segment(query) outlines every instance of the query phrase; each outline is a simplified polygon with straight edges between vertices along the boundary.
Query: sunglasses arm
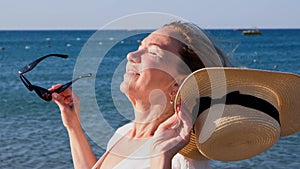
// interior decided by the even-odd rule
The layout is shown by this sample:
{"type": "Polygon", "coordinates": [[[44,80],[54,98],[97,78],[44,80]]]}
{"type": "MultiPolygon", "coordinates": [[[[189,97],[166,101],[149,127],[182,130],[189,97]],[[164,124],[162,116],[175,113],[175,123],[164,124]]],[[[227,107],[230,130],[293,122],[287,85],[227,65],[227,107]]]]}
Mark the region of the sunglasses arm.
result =
{"type": "Polygon", "coordinates": [[[59,93],[63,91],[69,87],[75,82],[80,79],[90,77],[92,76],[92,73],[90,73],[83,75],[79,76],[71,81],[61,86],[52,92],[52,93],[57,92],[55,93],[59,93]]]}
{"type": "Polygon", "coordinates": [[[20,74],[20,76],[19,76],[24,85],[31,91],[33,90],[32,85],[25,77],[25,76],[22,75],[24,74],[20,74]]]}
{"type": "Polygon", "coordinates": [[[67,58],[68,56],[69,55],[57,54],[51,54],[44,56],[38,59],[27,65],[18,71],[19,74],[22,74],[27,72],[30,71],[37,66],[37,64],[46,58],[51,57],[49,56],[54,56],[63,58],[67,58]]]}

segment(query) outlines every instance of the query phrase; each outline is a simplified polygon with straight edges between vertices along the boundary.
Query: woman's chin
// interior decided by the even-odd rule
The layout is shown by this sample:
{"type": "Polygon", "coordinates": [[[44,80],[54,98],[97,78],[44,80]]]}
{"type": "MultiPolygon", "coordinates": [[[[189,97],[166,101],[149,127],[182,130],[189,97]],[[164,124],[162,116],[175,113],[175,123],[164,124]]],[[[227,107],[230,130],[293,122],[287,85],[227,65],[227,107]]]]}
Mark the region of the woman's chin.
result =
{"type": "Polygon", "coordinates": [[[131,93],[132,93],[132,88],[131,90],[129,84],[125,81],[123,81],[120,85],[120,91],[127,96],[131,93]]]}
{"type": "Polygon", "coordinates": [[[124,81],[120,84],[120,91],[125,94],[128,93],[125,91],[128,91],[128,85],[126,85],[124,81]]]}

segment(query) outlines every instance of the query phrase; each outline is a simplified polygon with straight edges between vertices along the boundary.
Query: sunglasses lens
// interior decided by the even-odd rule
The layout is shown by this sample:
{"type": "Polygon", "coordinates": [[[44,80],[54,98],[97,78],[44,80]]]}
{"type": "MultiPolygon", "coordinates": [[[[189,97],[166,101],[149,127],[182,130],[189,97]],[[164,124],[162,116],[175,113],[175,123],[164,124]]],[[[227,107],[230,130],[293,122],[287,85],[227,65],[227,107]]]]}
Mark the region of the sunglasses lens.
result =
{"type": "Polygon", "coordinates": [[[52,96],[50,92],[46,89],[36,86],[34,86],[34,90],[39,96],[41,98],[46,101],[51,101],[52,100],[52,96]]]}

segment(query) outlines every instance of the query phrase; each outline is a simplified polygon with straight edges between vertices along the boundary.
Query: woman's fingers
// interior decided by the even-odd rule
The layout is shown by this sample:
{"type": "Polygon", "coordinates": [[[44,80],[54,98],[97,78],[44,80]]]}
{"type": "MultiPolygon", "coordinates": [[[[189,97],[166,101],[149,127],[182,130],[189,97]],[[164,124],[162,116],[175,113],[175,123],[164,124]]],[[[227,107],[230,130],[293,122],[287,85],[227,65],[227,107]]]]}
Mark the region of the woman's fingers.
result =
{"type": "MultiPolygon", "coordinates": [[[[50,89],[47,89],[51,92],[55,91],[57,89],[63,85],[64,84],[55,84],[57,85],[53,85],[50,89]]],[[[66,95],[64,96],[71,95],[72,94],[72,90],[69,88],[66,89],[62,92],[60,93],[64,95],[66,95]]]]}
{"type": "MultiPolygon", "coordinates": [[[[186,109],[182,106],[181,106],[177,108],[177,112],[173,114],[173,115],[161,124],[159,125],[158,132],[160,132],[171,129],[178,130],[180,130],[180,134],[187,133],[181,136],[189,135],[190,131],[192,128],[192,117],[188,110],[186,109]]],[[[184,136],[183,138],[185,138],[184,136]]]]}
{"type": "Polygon", "coordinates": [[[64,84],[57,84],[55,85],[54,85],[49,89],[47,89],[51,92],[63,85],[64,84]]]}
{"type": "Polygon", "coordinates": [[[67,106],[71,108],[73,108],[73,106],[75,106],[75,110],[77,110],[79,103],[80,105],[80,100],[78,96],[76,95],[75,94],[70,88],[67,88],[66,90],[60,93],[59,94],[54,92],[52,95],[52,100],[56,103],[61,107],[63,106],[67,106]]]}
{"type": "Polygon", "coordinates": [[[174,114],[165,121],[161,124],[159,125],[159,129],[165,130],[168,129],[173,128],[177,125],[178,121],[178,118],[176,114],[174,114]]]}
{"type": "Polygon", "coordinates": [[[191,130],[193,124],[191,123],[193,123],[192,120],[192,114],[186,109],[182,106],[179,110],[178,112],[178,116],[181,121],[182,121],[184,126],[190,127],[191,130]]]}
{"type": "Polygon", "coordinates": [[[173,115],[159,126],[157,130],[154,135],[153,150],[153,154],[154,152],[156,156],[159,153],[166,153],[171,156],[175,155],[179,151],[186,145],[188,144],[190,137],[190,133],[192,126],[191,118],[189,113],[181,110],[178,111],[178,112],[173,115]]]}
{"type": "Polygon", "coordinates": [[[60,106],[64,106],[64,98],[63,100],[62,96],[60,96],[60,95],[56,93],[52,93],[52,100],[60,106]]]}
{"type": "Polygon", "coordinates": [[[184,113],[181,111],[178,112],[179,118],[180,120],[181,118],[182,127],[179,134],[183,140],[188,140],[190,135],[190,132],[192,128],[192,125],[191,120],[186,113],[184,113]]]}
{"type": "MultiPolygon", "coordinates": [[[[52,93],[52,99],[58,106],[61,112],[62,120],[66,128],[67,127],[72,127],[80,125],[80,100],[78,96],[69,88],[67,88],[67,89],[60,93],[52,93]]],[[[52,88],[48,90],[50,91],[53,91],[61,86],[60,84],[52,86],[52,88]]]]}

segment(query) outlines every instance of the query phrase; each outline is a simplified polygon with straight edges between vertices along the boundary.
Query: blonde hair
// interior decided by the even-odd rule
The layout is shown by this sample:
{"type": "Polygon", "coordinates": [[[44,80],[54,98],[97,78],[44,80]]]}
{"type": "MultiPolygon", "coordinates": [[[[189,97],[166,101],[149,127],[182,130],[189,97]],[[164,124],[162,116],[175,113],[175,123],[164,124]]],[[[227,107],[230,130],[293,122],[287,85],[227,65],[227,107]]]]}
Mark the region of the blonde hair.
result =
{"type": "Polygon", "coordinates": [[[206,67],[225,67],[232,66],[231,64],[221,50],[216,47],[205,33],[199,27],[194,24],[185,22],[184,23],[180,22],[173,22],[162,27],[171,30],[170,37],[177,40],[182,44],[182,48],[179,49],[180,57],[190,69],[192,72],[199,69],[206,67]]]}

